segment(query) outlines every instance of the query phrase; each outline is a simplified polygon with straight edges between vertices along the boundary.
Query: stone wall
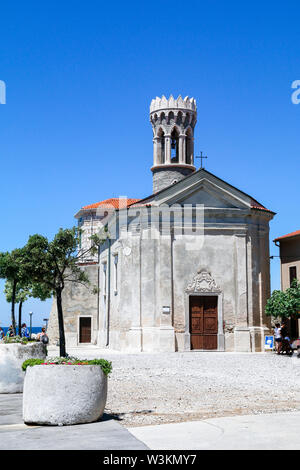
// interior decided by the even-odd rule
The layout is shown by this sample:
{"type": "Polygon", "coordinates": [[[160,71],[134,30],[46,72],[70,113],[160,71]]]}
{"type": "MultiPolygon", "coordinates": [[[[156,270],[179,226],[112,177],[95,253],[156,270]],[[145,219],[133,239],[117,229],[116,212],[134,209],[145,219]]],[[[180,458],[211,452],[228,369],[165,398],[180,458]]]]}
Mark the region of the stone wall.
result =
{"type": "Polygon", "coordinates": [[[176,182],[181,180],[193,172],[194,170],[190,168],[186,168],[177,166],[172,167],[167,165],[165,168],[161,168],[157,167],[152,169],[153,175],[153,194],[175,183],[176,182]]]}
{"type": "MultiPolygon", "coordinates": [[[[63,309],[65,330],[66,342],[67,347],[76,347],[79,343],[79,316],[90,316],[92,319],[92,344],[97,344],[97,336],[99,327],[98,322],[98,295],[92,293],[93,287],[98,287],[98,264],[92,264],[90,265],[82,266],[82,268],[87,274],[91,284],[88,288],[82,285],[67,282],[63,292],[63,309]]],[[[54,297],[48,325],[48,333],[50,344],[56,344],[59,338],[58,329],[58,322],[57,313],[56,300],[54,297]]]]}

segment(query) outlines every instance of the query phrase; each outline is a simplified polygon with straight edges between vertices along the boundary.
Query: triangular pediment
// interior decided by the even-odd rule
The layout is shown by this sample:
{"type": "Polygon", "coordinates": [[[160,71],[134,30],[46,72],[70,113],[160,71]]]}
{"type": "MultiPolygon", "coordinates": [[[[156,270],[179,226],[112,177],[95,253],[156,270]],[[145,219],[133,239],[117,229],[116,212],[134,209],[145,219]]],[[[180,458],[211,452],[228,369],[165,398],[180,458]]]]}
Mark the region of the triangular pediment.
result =
{"type": "Polygon", "coordinates": [[[181,205],[186,204],[193,204],[191,205],[202,204],[208,208],[234,208],[241,207],[241,204],[229,195],[215,188],[205,181],[204,180],[200,186],[195,190],[190,193],[181,195],[183,196],[176,197],[176,203],[181,205]]]}
{"type": "Polygon", "coordinates": [[[163,204],[171,205],[176,204],[184,205],[189,204],[195,205],[202,204],[207,208],[226,209],[247,209],[251,208],[251,197],[242,192],[204,170],[200,170],[189,177],[166,189],[155,195],[152,204],[159,206],[163,204]]]}

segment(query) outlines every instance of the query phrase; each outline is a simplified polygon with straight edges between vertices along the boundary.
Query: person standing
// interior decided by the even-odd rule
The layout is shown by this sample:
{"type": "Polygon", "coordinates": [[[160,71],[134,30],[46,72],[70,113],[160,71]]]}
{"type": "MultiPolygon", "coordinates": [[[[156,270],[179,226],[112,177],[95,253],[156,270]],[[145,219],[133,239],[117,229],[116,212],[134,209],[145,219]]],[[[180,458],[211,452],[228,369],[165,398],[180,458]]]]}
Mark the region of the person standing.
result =
{"type": "Polygon", "coordinates": [[[4,331],[1,326],[0,328],[0,341],[3,340],[4,336],[5,336],[4,331]]]}
{"type": "Polygon", "coordinates": [[[281,336],[281,332],[280,323],[277,322],[275,325],[274,331],[275,343],[275,348],[277,353],[280,348],[280,344],[282,340],[281,336]]]}

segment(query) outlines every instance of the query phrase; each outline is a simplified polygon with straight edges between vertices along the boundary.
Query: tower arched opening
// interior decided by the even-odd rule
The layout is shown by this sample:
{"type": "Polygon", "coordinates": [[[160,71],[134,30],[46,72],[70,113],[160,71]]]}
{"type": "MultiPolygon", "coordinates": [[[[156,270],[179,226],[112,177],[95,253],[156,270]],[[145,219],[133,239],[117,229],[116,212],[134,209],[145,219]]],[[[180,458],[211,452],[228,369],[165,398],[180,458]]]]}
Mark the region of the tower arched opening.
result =
{"type": "Polygon", "coordinates": [[[165,124],[166,122],[166,117],[164,112],[163,111],[160,115],[160,123],[165,124]]]}
{"type": "Polygon", "coordinates": [[[190,114],[188,113],[187,112],[185,118],[184,122],[184,126],[187,127],[190,123],[190,114]]]}
{"type": "Polygon", "coordinates": [[[186,132],[186,137],[185,141],[186,149],[186,164],[192,165],[193,163],[193,134],[191,128],[189,127],[186,132]]]}
{"type": "Polygon", "coordinates": [[[179,161],[179,133],[176,127],[175,127],[171,133],[171,163],[178,163],[179,161]]]}
{"type": "Polygon", "coordinates": [[[177,125],[181,126],[180,125],[182,124],[183,118],[183,114],[180,110],[177,115],[176,121],[177,125]]]}
{"type": "Polygon", "coordinates": [[[174,123],[174,118],[175,120],[174,114],[173,110],[172,112],[171,110],[168,114],[168,124],[170,124],[174,123]]]}
{"type": "Polygon", "coordinates": [[[165,135],[162,129],[160,128],[157,135],[158,136],[157,145],[157,152],[158,164],[164,164],[165,162],[165,135]]]}

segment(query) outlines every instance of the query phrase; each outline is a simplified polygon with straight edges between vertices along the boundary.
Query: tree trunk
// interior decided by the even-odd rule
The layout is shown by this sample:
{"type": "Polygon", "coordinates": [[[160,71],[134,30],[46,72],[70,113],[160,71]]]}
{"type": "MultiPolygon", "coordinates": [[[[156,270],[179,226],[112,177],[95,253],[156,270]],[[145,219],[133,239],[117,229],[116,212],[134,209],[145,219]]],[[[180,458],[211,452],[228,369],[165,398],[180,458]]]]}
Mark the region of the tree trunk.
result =
{"type": "Polygon", "coordinates": [[[11,319],[14,335],[16,335],[16,329],[15,312],[15,303],[16,293],[17,281],[14,280],[13,283],[12,295],[11,308],[11,319]]]}
{"type": "Polygon", "coordinates": [[[21,334],[22,318],[22,309],[23,301],[20,301],[19,304],[19,316],[18,320],[19,328],[19,334],[20,338],[22,336],[21,334]]]}
{"type": "Polygon", "coordinates": [[[60,288],[56,289],[56,293],[57,311],[58,315],[59,335],[59,339],[60,357],[66,357],[65,337],[64,326],[63,314],[62,303],[62,289],[60,288]]]}

